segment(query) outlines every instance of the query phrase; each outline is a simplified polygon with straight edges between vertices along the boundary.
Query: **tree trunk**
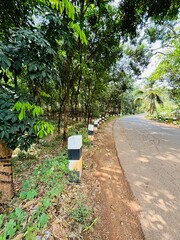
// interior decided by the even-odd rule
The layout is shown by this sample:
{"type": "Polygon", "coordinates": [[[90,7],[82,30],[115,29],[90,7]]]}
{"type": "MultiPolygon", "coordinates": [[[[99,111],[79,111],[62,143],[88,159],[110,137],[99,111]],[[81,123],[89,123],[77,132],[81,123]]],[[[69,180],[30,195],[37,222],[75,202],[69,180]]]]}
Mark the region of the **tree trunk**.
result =
{"type": "Polygon", "coordinates": [[[58,134],[60,134],[61,130],[61,125],[62,115],[61,108],[59,108],[58,115],[58,134]]]}
{"type": "Polygon", "coordinates": [[[4,203],[6,201],[10,200],[13,196],[13,183],[12,166],[12,152],[11,150],[7,148],[6,144],[4,143],[0,140],[0,203],[4,203]]]}
{"type": "Polygon", "coordinates": [[[78,82],[78,87],[75,98],[75,114],[76,122],[78,122],[79,109],[78,108],[78,99],[80,91],[80,84],[82,79],[82,75],[80,75],[78,82]]]}
{"type": "Polygon", "coordinates": [[[71,82],[70,75],[70,70],[71,66],[72,58],[71,56],[67,56],[66,69],[66,88],[65,92],[64,109],[64,127],[63,138],[64,142],[66,142],[68,137],[68,121],[69,105],[70,89],[71,82]]]}

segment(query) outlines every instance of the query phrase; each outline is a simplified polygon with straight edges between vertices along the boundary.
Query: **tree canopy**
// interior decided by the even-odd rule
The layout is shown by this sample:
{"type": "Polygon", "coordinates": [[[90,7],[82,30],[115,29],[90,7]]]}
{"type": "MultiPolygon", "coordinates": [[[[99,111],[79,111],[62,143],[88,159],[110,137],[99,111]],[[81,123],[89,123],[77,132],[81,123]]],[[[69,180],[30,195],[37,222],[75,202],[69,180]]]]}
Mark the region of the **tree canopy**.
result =
{"type": "MultiPolygon", "coordinates": [[[[57,0],[28,0],[24,1],[13,0],[9,1],[1,1],[0,6],[0,86],[2,94],[7,94],[12,101],[9,106],[16,104],[18,98],[14,98],[3,89],[8,89],[24,99],[23,102],[28,102],[33,105],[42,107],[46,115],[50,113],[57,118],[59,130],[63,119],[64,129],[64,139],[67,139],[67,133],[69,117],[77,119],[83,117],[88,123],[91,117],[108,112],[118,111],[122,112],[122,108],[132,113],[133,97],[131,93],[134,81],[148,64],[152,55],[148,44],[162,37],[156,33],[166,23],[169,27],[178,17],[179,1],[143,1],[137,0],[133,1],[127,0],[119,2],[118,7],[110,1],[95,1],[83,0],[79,1],[57,0]],[[126,102],[129,107],[123,107],[123,102],[126,98],[130,98],[126,102]]],[[[171,86],[173,96],[177,98],[179,92],[175,89],[179,86],[178,75],[179,53],[178,39],[172,38],[171,42],[173,49],[162,61],[152,79],[156,80],[167,78],[171,86]]],[[[14,128],[14,136],[18,135],[14,128]]]]}

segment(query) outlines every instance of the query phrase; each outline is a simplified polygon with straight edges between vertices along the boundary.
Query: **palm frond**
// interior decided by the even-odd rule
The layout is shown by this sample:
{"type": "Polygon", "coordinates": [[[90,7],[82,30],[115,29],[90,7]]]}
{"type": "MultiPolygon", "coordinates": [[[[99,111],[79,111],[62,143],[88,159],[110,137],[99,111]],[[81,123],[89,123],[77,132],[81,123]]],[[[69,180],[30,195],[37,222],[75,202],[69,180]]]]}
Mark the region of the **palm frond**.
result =
{"type": "Polygon", "coordinates": [[[142,97],[138,97],[134,100],[134,104],[135,104],[142,101],[144,99],[142,97]]]}

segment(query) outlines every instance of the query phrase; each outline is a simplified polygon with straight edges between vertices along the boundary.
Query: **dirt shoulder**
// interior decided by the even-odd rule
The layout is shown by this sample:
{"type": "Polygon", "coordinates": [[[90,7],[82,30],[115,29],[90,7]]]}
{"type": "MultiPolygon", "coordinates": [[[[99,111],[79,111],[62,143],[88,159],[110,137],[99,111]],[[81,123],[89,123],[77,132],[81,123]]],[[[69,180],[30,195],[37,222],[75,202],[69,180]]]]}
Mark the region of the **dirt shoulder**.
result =
{"type": "Polygon", "coordinates": [[[94,210],[98,221],[94,228],[91,231],[84,234],[84,240],[90,240],[94,239],[99,240],[140,240],[144,239],[140,224],[138,219],[139,207],[133,196],[128,183],[119,162],[116,151],[113,136],[113,127],[115,120],[110,120],[102,125],[95,136],[94,143],[91,153],[88,152],[84,153],[85,169],[83,172],[82,181],[85,188],[84,190],[91,203],[91,206],[94,210]]]}

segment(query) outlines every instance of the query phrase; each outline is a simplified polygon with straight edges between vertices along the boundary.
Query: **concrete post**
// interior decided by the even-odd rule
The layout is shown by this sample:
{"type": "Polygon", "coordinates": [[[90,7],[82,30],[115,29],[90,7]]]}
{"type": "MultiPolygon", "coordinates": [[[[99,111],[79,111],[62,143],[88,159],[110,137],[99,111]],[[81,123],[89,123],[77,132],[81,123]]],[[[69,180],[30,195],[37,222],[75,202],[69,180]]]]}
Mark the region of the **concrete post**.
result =
{"type": "Polygon", "coordinates": [[[88,126],[88,137],[91,143],[93,142],[94,138],[94,125],[90,124],[88,126]]]}
{"type": "Polygon", "coordinates": [[[69,168],[70,172],[69,177],[69,181],[74,182],[80,182],[80,180],[82,173],[82,135],[74,135],[68,138],[68,152],[69,168]]]}
{"type": "Polygon", "coordinates": [[[177,119],[176,117],[173,117],[173,124],[174,124],[178,123],[177,122],[176,123],[177,119]]]}

